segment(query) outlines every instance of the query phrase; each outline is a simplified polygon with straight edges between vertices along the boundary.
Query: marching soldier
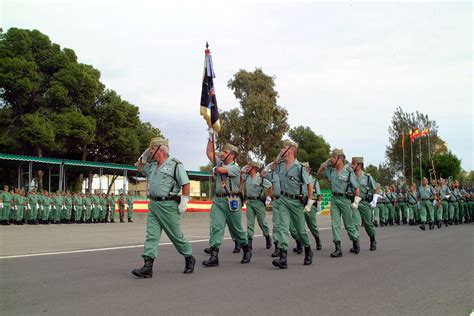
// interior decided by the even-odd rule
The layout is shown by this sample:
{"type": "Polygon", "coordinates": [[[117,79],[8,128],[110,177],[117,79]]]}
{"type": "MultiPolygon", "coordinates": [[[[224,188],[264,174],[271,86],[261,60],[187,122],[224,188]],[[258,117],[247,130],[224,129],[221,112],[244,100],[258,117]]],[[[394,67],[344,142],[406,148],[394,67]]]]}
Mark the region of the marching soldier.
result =
{"type": "Polygon", "coordinates": [[[85,197],[83,197],[83,204],[85,211],[85,222],[88,224],[92,223],[92,219],[91,221],[92,215],[92,201],[90,192],[88,190],[85,197]]]}
{"type": "Polygon", "coordinates": [[[2,225],[10,225],[9,221],[10,217],[11,205],[12,201],[12,197],[9,191],[9,187],[5,184],[4,189],[4,190],[0,196],[0,203],[1,217],[2,225]]]}
{"type": "Polygon", "coordinates": [[[75,218],[76,224],[80,224],[83,223],[83,214],[84,206],[83,201],[84,195],[82,192],[78,192],[74,198],[74,200],[75,218]]]}
{"type": "Polygon", "coordinates": [[[126,199],[127,207],[127,214],[128,222],[133,222],[132,218],[133,214],[133,210],[134,200],[133,196],[132,191],[128,191],[128,194],[125,199],[126,199]]]}
{"type": "Polygon", "coordinates": [[[11,190],[11,194],[12,200],[11,206],[10,217],[11,223],[15,223],[17,226],[18,224],[19,219],[18,214],[18,203],[19,189],[17,188],[13,189],[15,190],[11,190]]]}
{"type": "MultiPolygon", "coordinates": [[[[322,245],[320,237],[319,230],[317,224],[317,213],[321,211],[322,201],[322,195],[318,179],[314,178],[311,174],[311,168],[309,162],[304,162],[303,165],[306,169],[311,178],[313,185],[313,195],[312,199],[313,199],[317,202],[311,206],[311,212],[304,212],[304,216],[306,224],[315,239],[316,245],[316,250],[322,250],[322,245]]],[[[306,198],[307,196],[307,187],[303,185],[303,190],[306,198]]]]}
{"type": "Polygon", "coordinates": [[[373,198],[373,194],[376,188],[376,183],[372,176],[368,174],[363,171],[364,163],[363,157],[352,157],[352,168],[355,174],[359,185],[360,195],[359,195],[362,200],[358,203],[358,208],[352,211],[361,215],[356,216],[357,221],[354,221],[354,226],[360,236],[359,228],[361,224],[360,220],[361,218],[365,229],[370,239],[370,251],[375,251],[377,243],[375,239],[375,228],[372,222],[371,217],[371,212],[370,203],[373,198]]]}
{"type": "Polygon", "coordinates": [[[432,178],[431,183],[434,192],[433,197],[432,204],[434,216],[434,224],[439,228],[443,227],[442,226],[443,210],[441,203],[441,197],[438,184],[436,180],[432,178]]]}
{"type": "Polygon", "coordinates": [[[461,221],[462,221],[464,216],[464,223],[466,223],[466,224],[470,222],[470,212],[468,208],[467,199],[468,199],[468,195],[465,185],[463,188],[461,185],[460,194],[460,210],[462,207],[463,213],[463,217],[461,217],[461,221]]]}
{"type": "Polygon", "coordinates": [[[98,194],[98,190],[94,190],[94,194],[91,198],[91,199],[93,210],[92,216],[91,216],[93,224],[94,223],[98,223],[99,221],[99,212],[100,198],[98,194]]]}
{"type": "MultiPolygon", "coordinates": [[[[210,255],[209,259],[202,262],[205,267],[214,267],[219,266],[219,260],[218,258],[219,248],[223,240],[225,227],[227,224],[232,238],[236,242],[242,247],[243,251],[242,264],[250,263],[252,255],[248,240],[247,235],[243,229],[241,220],[242,214],[242,203],[239,190],[241,184],[240,177],[240,169],[235,160],[237,158],[238,148],[231,144],[226,144],[221,153],[220,157],[216,157],[215,165],[213,168],[213,172],[216,177],[216,192],[211,209],[210,220],[210,238],[209,242],[210,248],[210,255]]],[[[206,150],[206,155],[211,162],[214,162],[214,146],[211,136],[208,142],[206,150]]]]}
{"type": "Polygon", "coordinates": [[[409,225],[412,226],[416,224],[417,215],[418,211],[418,205],[419,195],[416,188],[416,184],[412,182],[410,192],[407,193],[407,199],[409,210],[409,225]]]}
{"type": "Polygon", "coordinates": [[[437,189],[439,194],[441,213],[442,213],[440,218],[441,218],[445,225],[445,227],[448,227],[449,217],[449,209],[448,196],[450,195],[450,191],[448,185],[447,187],[445,179],[441,178],[440,180],[440,184],[437,189]]]}
{"type": "Polygon", "coordinates": [[[273,260],[272,264],[281,269],[287,269],[288,234],[290,229],[290,222],[295,226],[297,240],[301,242],[304,247],[305,255],[303,265],[311,265],[313,260],[313,253],[311,249],[311,244],[306,231],[304,212],[311,212],[312,207],[315,202],[313,199],[313,182],[308,172],[301,163],[296,158],[298,148],[298,144],[289,140],[283,142],[283,147],[278,156],[282,158],[276,161],[280,161],[274,165],[274,170],[279,176],[281,187],[281,194],[279,207],[281,226],[281,230],[278,238],[279,240],[280,255],[279,259],[273,260]],[[305,202],[304,195],[303,186],[307,186],[307,196],[310,197],[305,202]]]}
{"type": "Polygon", "coordinates": [[[124,193],[120,193],[118,200],[119,214],[121,224],[123,221],[124,223],[124,216],[125,200],[123,194],[124,193]]]}
{"type": "Polygon", "coordinates": [[[39,211],[38,197],[34,188],[28,195],[28,205],[29,211],[28,224],[32,225],[36,225],[38,224],[37,219],[37,214],[39,211]]]}
{"type": "Polygon", "coordinates": [[[153,273],[153,263],[158,254],[159,240],[163,229],[180,254],[185,257],[185,268],[183,273],[188,274],[194,272],[195,259],[192,255],[192,249],[190,244],[183,235],[181,228],[181,214],[186,211],[188,201],[190,200],[190,188],[189,179],[182,163],[175,159],[169,156],[169,149],[167,140],[160,138],[153,138],[150,143],[150,148],[145,151],[137,162],[138,170],[148,177],[149,185],[149,194],[150,202],[148,207],[149,211],[147,219],[147,229],[144,253],[143,252],[144,266],[140,269],[132,270],[132,274],[141,278],[151,278],[153,273]],[[178,195],[181,189],[182,191],[181,197],[178,195]]]}
{"type": "Polygon", "coordinates": [[[345,165],[345,155],[342,149],[334,149],[331,155],[332,157],[322,164],[318,172],[319,176],[323,174],[328,178],[331,183],[332,194],[331,203],[331,221],[333,236],[333,240],[335,244],[335,250],[331,255],[332,258],[342,257],[340,229],[340,218],[342,217],[347,232],[353,244],[351,252],[358,254],[360,250],[359,239],[359,235],[356,230],[352,219],[352,209],[357,209],[361,199],[359,196],[360,192],[359,185],[350,165],[345,165]],[[354,191],[354,201],[351,205],[351,201],[347,195],[347,190],[350,183],[354,191]]]}
{"type": "Polygon", "coordinates": [[[407,194],[406,190],[406,186],[404,183],[403,185],[399,187],[397,200],[399,200],[397,204],[398,208],[396,211],[397,214],[401,214],[401,219],[403,224],[407,224],[407,219],[408,209],[406,195],[407,194]]]}
{"type": "Polygon", "coordinates": [[[399,219],[399,215],[398,217],[395,211],[395,210],[397,203],[397,198],[396,189],[394,184],[392,184],[389,190],[386,195],[389,201],[387,205],[388,211],[388,217],[389,225],[392,226],[396,223],[399,225],[399,221],[397,223],[397,218],[399,219]]]}
{"type": "Polygon", "coordinates": [[[421,222],[420,229],[425,230],[425,225],[427,221],[427,213],[429,218],[429,228],[430,230],[434,229],[434,212],[432,202],[434,198],[434,190],[429,184],[428,186],[428,181],[426,177],[423,177],[422,184],[419,188],[420,206],[420,212],[421,222]]]}
{"type": "Polygon", "coordinates": [[[70,192],[68,190],[64,198],[64,213],[65,223],[67,224],[71,224],[72,211],[73,199],[70,192]]]}
{"type": "Polygon", "coordinates": [[[278,174],[274,171],[272,167],[274,163],[271,163],[263,170],[261,175],[271,182],[272,186],[272,192],[273,194],[270,201],[272,206],[272,232],[275,250],[271,255],[273,257],[280,257],[280,250],[278,246],[279,242],[279,233],[276,232],[280,230],[281,223],[280,225],[279,202],[281,192],[280,183],[278,174]]]}
{"type": "Polygon", "coordinates": [[[62,192],[58,190],[54,198],[54,202],[56,210],[55,213],[54,222],[55,224],[59,224],[64,221],[63,208],[64,210],[64,199],[61,193],[62,192]]]}
{"type": "Polygon", "coordinates": [[[381,210],[381,206],[379,206],[383,203],[381,199],[382,199],[381,194],[381,185],[380,183],[376,183],[376,188],[374,192],[374,195],[380,196],[375,200],[371,206],[373,209],[373,223],[375,227],[378,227],[379,223],[379,221],[381,222],[380,218],[381,210]]]}
{"type": "Polygon", "coordinates": [[[107,221],[107,206],[108,202],[107,200],[108,198],[106,193],[102,193],[101,196],[100,201],[101,205],[100,212],[100,222],[102,223],[106,223],[107,221]]]}
{"type": "Polygon", "coordinates": [[[269,229],[265,217],[265,190],[271,195],[271,182],[258,174],[259,162],[251,161],[248,165],[250,169],[243,175],[243,179],[245,186],[246,202],[247,232],[249,248],[252,250],[252,246],[255,224],[255,218],[257,218],[258,224],[261,229],[266,240],[266,249],[271,249],[272,241],[269,233],[269,229]]]}

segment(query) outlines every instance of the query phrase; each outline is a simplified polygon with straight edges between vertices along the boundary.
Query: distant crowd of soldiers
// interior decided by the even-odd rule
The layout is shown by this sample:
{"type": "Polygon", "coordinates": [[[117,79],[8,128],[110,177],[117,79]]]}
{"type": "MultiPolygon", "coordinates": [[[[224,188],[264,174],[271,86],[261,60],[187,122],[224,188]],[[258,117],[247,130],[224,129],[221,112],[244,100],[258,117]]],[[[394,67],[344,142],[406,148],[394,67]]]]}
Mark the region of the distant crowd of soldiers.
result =
{"type": "Polygon", "coordinates": [[[125,196],[121,193],[117,197],[113,193],[109,194],[101,193],[96,189],[93,194],[79,192],[75,193],[59,191],[53,193],[46,190],[38,191],[35,189],[28,193],[24,190],[16,188],[10,191],[9,186],[5,186],[3,191],[0,195],[0,223],[3,225],[12,225],[10,224],[22,225],[26,224],[33,225],[41,224],[45,225],[52,224],[115,223],[115,214],[118,207],[120,222],[125,222],[124,217],[126,211],[127,213],[128,222],[133,222],[133,203],[134,199],[131,192],[125,196]]]}
{"type": "Polygon", "coordinates": [[[447,227],[450,225],[455,225],[472,222],[474,219],[474,192],[466,186],[462,187],[457,180],[448,185],[445,179],[441,178],[439,183],[433,178],[430,185],[428,179],[424,177],[421,185],[417,188],[416,184],[412,184],[409,190],[406,187],[386,186],[383,191],[379,184],[375,193],[379,196],[377,204],[374,205],[373,218],[375,226],[379,225],[382,227],[389,225],[399,224],[419,225],[419,229],[426,230],[425,224],[431,231],[436,226],[440,229],[443,224],[447,227]]]}

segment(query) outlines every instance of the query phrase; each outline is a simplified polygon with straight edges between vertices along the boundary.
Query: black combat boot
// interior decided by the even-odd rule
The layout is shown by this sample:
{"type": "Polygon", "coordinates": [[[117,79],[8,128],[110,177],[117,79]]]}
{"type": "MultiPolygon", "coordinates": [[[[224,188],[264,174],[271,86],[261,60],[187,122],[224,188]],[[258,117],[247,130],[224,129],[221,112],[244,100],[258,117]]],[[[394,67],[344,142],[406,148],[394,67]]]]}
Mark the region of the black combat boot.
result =
{"type": "Polygon", "coordinates": [[[271,254],[272,255],[270,256],[275,258],[280,256],[280,251],[281,251],[278,247],[278,243],[276,242],[274,242],[275,247],[275,251],[271,254]]]}
{"type": "Polygon", "coordinates": [[[444,221],[445,227],[448,227],[448,220],[444,220],[443,223],[444,221]]]}
{"type": "Polygon", "coordinates": [[[380,223],[381,228],[382,227],[386,226],[385,225],[385,224],[382,220],[380,223]]]}
{"type": "Polygon", "coordinates": [[[371,237],[370,238],[370,251],[375,251],[376,249],[377,243],[375,239],[375,236],[371,237]]]}
{"type": "Polygon", "coordinates": [[[204,251],[206,254],[210,254],[211,252],[211,247],[207,247],[209,248],[205,248],[204,251]]]}
{"type": "Polygon", "coordinates": [[[425,222],[421,222],[420,226],[419,227],[420,229],[425,230],[425,222]]]}
{"type": "Polygon", "coordinates": [[[312,263],[313,253],[310,246],[305,246],[307,247],[304,247],[305,254],[304,261],[304,265],[311,265],[312,263]]]}
{"type": "Polygon", "coordinates": [[[214,267],[219,266],[218,254],[219,250],[218,248],[212,247],[210,249],[210,257],[209,259],[202,262],[203,265],[207,267],[214,267]]]}
{"type": "Polygon", "coordinates": [[[146,256],[144,256],[144,266],[141,268],[132,270],[132,274],[140,278],[151,278],[153,274],[153,265],[154,259],[146,256]]]}
{"type": "Polygon", "coordinates": [[[350,250],[351,253],[358,254],[360,251],[360,245],[358,240],[354,241],[353,242],[353,246],[350,250]]]}
{"type": "Polygon", "coordinates": [[[413,226],[414,224],[414,222],[411,218],[409,221],[409,226],[413,226]]]}
{"type": "Polygon", "coordinates": [[[334,242],[335,244],[335,250],[334,252],[329,255],[334,258],[338,257],[342,257],[341,242],[339,241],[334,242]]]}
{"type": "Polygon", "coordinates": [[[130,218],[128,218],[128,222],[131,223],[134,221],[130,218]]]}
{"type": "Polygon", "coordinates": [[[189,274],[193,272],[194,270],[195,262],[196,262],[195,258],[191,255],[192,256],[186,256],[185,259],[185,268],[183,272],[185,274],[189,274]]]}
{"type": "Polygon", "coordinates": [[[429,223],[429,230],[435,229],[434,228],[434,224],[431,220],[429,223]]]}
{"type": "Polygon", "coordinates": [[[249,244],[242,246],[243,254],[241,261],[241,264],[245,264],[250,263],[250,261],[252,257],[251,249],[249,244]]]}
{"type": "Polygon", "coordinates": [[[241,245],[236,241],[234,241],[234,245],[235,243],[233,253],[240,253],[241,247],[241,245]]]}
{"type": "Polygon", "coordinates": [[[248,245],[250,250],[253,250],[253,239],[250,239],[249,237],[248,241],[248,245]]]}
{"type": "Polygon", "coordinates": [[[374,221],[373,223],[375,227],[378,227],[378,225],[377,221],[374,221]]]}
{"type": "Polygon", "coordinates": [[[440,221],[438,221],[437,226],[439,228],[443,227],[442,226],[442,222],[440,221]]]}
{"type": "Polygon", "coordinates": [[[269,236],[265,236],[266,242],[266,249],[270,249],[272,244],[272,238],[269,236]]]}
{"type": "Polygon", "coordinates": [[[322,249],[322,245],[321,241],[319,237],[315,237],[316,247],[317,245],[316,250],[320,250],[322,249]]]}
{"type": "Polygon", "coordinates": [[[278,259],[274,259],[272,262],[273,266],[277,267],[281,269],[287,269],[287,251],[280,249],[280,255],[278,259]]]}
{"type": "Polygon", "coordinates": [[[297,252],[295,253],[300,254],[303,252],[303,248],[301,242],[299,240],[295,240],[296,244],[296,246],[297,247],[293,248],[293,252],[297,252]]]}

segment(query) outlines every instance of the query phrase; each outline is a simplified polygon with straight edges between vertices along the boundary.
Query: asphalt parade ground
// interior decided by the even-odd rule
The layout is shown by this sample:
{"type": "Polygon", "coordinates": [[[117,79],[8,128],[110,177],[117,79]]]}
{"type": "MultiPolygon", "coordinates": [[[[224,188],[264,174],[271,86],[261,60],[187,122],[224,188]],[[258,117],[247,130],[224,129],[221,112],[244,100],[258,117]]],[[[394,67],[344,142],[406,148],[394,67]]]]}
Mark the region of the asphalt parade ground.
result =
{"type": "MultiPolygon", "coordinates": [[[[351,244],[343,230],[343,258],[330,258],[329,254],[334,250],[329,216],[318,216],[323,249],[315,252],[313,265],[303,267],[303,256],[289,251],[288,270],[278,270],[272,266],[271,250],[264,249],[265,239],[260,235],[255,237],[252,261],[248,266],[240,264],[241,254],[232,254],[233,244],[227,233],[219,255],[220,267],[205,268],[200,263],[208,257],[202,250],[208,245],[209,225],[207,213],[186,213],[183,218],[183,231],[192,244],[197,263],[194,274],[183,275],[184,261],[163,233],[158,258],[155,262],[153,279],[137,279],[129,272],[143,265],[141,256],[145,234],[145,219],[142,215],[132,223],[68,225],[0,226],[0,315],[260,315],[469,315],[474,307],[473,238],[474,224],[466,224],[439,229],[422,231],[414,226],[394,226],[377,229],[378,250],[374,252],[369,251],[369,239],[362,228],[361,232],[361,251],[357,256],[349,252],[351,244]]],[[[256,232],[262,234],[257,225],[256,232]]]]}

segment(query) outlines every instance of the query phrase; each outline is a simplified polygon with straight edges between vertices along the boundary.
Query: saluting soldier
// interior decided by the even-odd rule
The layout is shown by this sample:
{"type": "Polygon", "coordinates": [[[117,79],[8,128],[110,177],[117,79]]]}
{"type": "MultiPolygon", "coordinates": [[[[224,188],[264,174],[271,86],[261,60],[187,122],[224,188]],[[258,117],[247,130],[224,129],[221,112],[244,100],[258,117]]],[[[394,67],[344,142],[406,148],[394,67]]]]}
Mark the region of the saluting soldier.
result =
{"type": "Polygon", "coordinates": [[[137,163],[138,170],[148,177],[149,185],[149,194],[150,202],[148,206],[147,229],[144,253],[143,252],[144,266],[140,269],[132,270],[132,274],[141,278],[151,278],[153,273],[153,264],[158,255],[159,240],[163,229],[179,253],[185,257],[185,268],[183,273],[188,274],[194,272],[195,259],[192,255],[192,249],[190,244],[183,235],[181,227],[181,213],[185,212],[187,208],[187,204],[190,199],[190,185],[188,176],[182,163],[176,159],[169,156],[169,151],[168,140],[160,138],[153,138],[148,149],[142,154],[137,163]],[[178,196],[181,188],[182,195],[178,196]]]}
{"type": "Polygon", "coordinates": [[[331,205],[331,220],[333,239],[335,246],[335,250],[331,255],[332,258],[342,257],[340,229],[340,222],[341,216],[350,239],[353,243],[352,252],[358,254],[360,250],[359,235],[356,230],[352,219],[352,209],[357,209],[361,199],[359,196],[360,192],[359,185],[350,165],[345,165],[345,155],[342,149],[333,149],[330,159],[323,163],[318,171],[319,176],[323,174],[330,180],[332,192],[331,205]],[[347,194],[349,183],[354,191],[354,201],[352,204],[347,194]]]}
{"type": "Polygon", "coordinates": [[[279,207],[281,226],[279,238],[280,257],[272,262],[273,265],[281,269],[287,269],[288,236],[290,228],[290,222],[295,226],[297,239],[301,242],[304,247],[305,255],[303,265],[311,265],[313,260],[313,253],[311,249],[311,244],[306,230],[304,212],[311,212],[312,207],[315,202],[313,198],[313,182],[308,172],[301,163],[296,158],[298,148],[298,144],[289,140],[283,141],[283,147],[279,155],[282,159],[277,159],[278,163],[274,165],[274,170],[279,176],[281,188],[281,194],[279,207]],[[306,186],[308,199],[305,202],[304,193],[302,186],[306,186]]]}
{"type": "Polygon", "coordinates": [[[419,188],[420,204],[420,212],[421,222],[420,229],[425,230],[425,225],[427,222],[427,215],[428,213],[429,225],[430,230],[434,229],[434,212],[432,202],[434,198],[434,189],[428,184],[428,180],[425,176],[422,179],[422,184],[419,188]]]}
{"type": "Polygon", "coordinates": [[[242,229],[242,202],[240,196],[240,187],[241,183],[239,166],[235,161],[237,157],[238,151],[237,147],[229,143],[224,146],[222,151],[220,157],[214,155],[214,146],[211,135],[209,139],[206,150],[206,154],[209,160],[214,163],[214,156],[216,165],[213,168],[213,173],[216,178],[216,188],[210,215],[210,238],[209,242],[210,250],[210,255],[209,259],[202,262],[205,267],[214,267],[219,266],[219,258],[218,260],[219,249],[224,237],[225,226],[228,226],[232,239],[240,245],[243,250],[243,255],[241,261],[242,265],[251,262],[252,253],[248,243],[247,233],[242,229]]]}
{"type": "Polygon", "coordinates": [[[359,216],[354,217],[358,220],[354,221],[354,226],[360,236],[359,228],[361,224],[360,220],[361,218],[366,232],[370,239],[370,251],[375,251],[377,243],[375,237],[375,228],[372,221],[371,217],[371,213],[370,202],[372,201],[374,192],[376,188],[376,183],[372,176],[368,174],[363,171],[364,166],[364,162],[363,157],[352,157],[352,168],[356,176],[356,180],[358,181],[360,192],[360,198],[362,199],[359,203],[357,208],[352,211],[359,215],[359,216]]]}
{"type": "Polygon", "coordinates": [[[271,195],[271,182],[258,174],[259,162],[251,161],[248,165],[247,173],[243,173],[243,179],[245,186],[246,204],[247,232],[249,249],[252,249],[255,224],[255,218],[257,218],[258,225],[261,229],[266,240],[266,249],[270,249],[272,244],[268,226],[265,217],[265,197],[266,199],[265,191],[271,195]]]}

